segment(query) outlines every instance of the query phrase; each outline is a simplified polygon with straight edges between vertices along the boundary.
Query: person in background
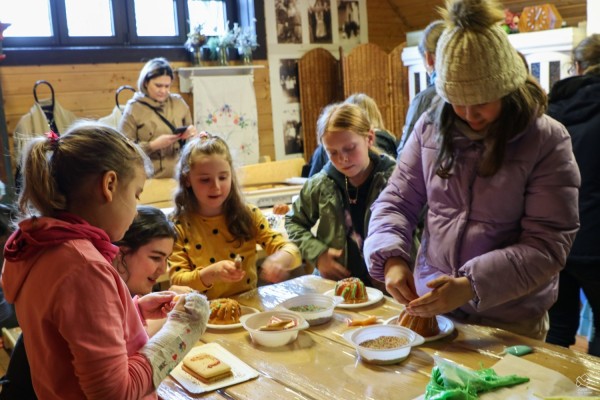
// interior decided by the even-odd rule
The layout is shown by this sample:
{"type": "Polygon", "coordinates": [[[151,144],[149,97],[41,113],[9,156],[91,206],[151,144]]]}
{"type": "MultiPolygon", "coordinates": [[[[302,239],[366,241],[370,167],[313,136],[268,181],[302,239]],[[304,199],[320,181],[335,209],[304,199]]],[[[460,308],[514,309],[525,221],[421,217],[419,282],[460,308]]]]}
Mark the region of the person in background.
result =
{"type": "Polygon", "coordinates": [[[399,158],[408,138],[412,132],[417,121],[423,113],[429,109],[434,99],[437,96],[435,86],[436,73],[435,72],[435,54],[438,41],[445,27],[443,20],[435,20],[426,27],[419,43],[418,48],[420,54],[423,60],[428,77],[428,87],[416,94],[410,104],[408,109],[402,134],[398,147],[397,152],[399,158]]]}
{"type": "Polygon", "coordinates": [[[559,275],[579,226],[577,200],[580,178],[568,133],[564,126],[544,114],[547,102],[546,93],[527,71],[521,59],[498,23],[505,17],[502,8],[496,0],[449,0],[443,13],[446,27],[438,42],[436,53],[436,90],[443,100],[432,117],[427,113],[417,122],[388,185],[373,205],[368,236],[365,243],[365,255],[372,278],[384,282],[388,292],[414,316],[428,317],[448,313],[462,321],[496,327],[533,338],[544,339],[548,329],[548,310],[555,300],[559,275]],[[425,203],[428,207],[422,241],[413,270],[409,264],[413,231],[425,203]]]}
{"type": "Polygon", "coordinates": [[[279,282],[286,279],[290,271],[300,266],[302,261],[297,247],[272,228],[258,207],[245,203],[233,165],[231,153],[225,141],[218,137],[203,132],[184,147],[178,166],[177,178],[178,184],[175,195],[175,209],[173,215],[178,236],[173,253],[169,259],[169,276],[173,284],[188,286],[206,294],[209,299],[229,296],[256,288],[258,280],[256,244],[261,245],[268,255],[261,265],[261,278],[268,282],[279,282]]]}
{"type": "Polygon", "coordinates": [[[152,59],[145,64],[140,73],[137,84],[138,90],[127,104],[118,128],[128,137],[140,145],[146,154],[151,158],[154,168],[154,178],[172,178],[181,148],[187,139],[196,135],[197,131],[193,123],[189,107],[182,97],[177,94],[169,93],[175,75],[169,63],[165,58],[160,57],[152,59]]]}
{"type": "Polygon", "coordinates": [[[33,386],[38,397],[44,399],[93,398],[118,398],[125,399],[156,398],[155,390],[163,379],[187,353],[205,330],[209,314],[208,303],[204,296],[193,293],[183,296],[173,305],[174,294],[169,292],[132,299],[128,289],[111,263],[119,250],[110,242],[120,240],[136,215],[136,199],[141,193],[150,165],[141,149],[119,132],[101,124],[84,121],[73,125],[60,137],[49,133],[47,138],[36,138],[28,148],[23,165],[24,184],[19,199],[19,212],[32,217],[21,220],[19,227],[8,240],[4,249],[5,262],[2,278],[6,299],[15,305],[26,348],[36,350],[28,352],[33,386]],[[167,321],[159,332],[149,340],[142,324],[142,319],[166,317],[167,321]],[[52,361],[52,368],[48,368],[48,360],[52,361]]]}
{"type": "Polygon", "coordinates": [[[308,179],[302,188],[298,198],[292,205],[292,209],[286,216],[285,226],[290,239],[298,245],[304,259],[317,268],[319,274],[328,279],[338,280],[352,276],[360,278],[367,285],[372,286],[376,285],[369,277],[363,257],[363,240],[366,236],[370,213],[370,206],[386,184],[395,164],[395,160],[374,150],[375,131],[365,111],[359,105],[348,103],[336,103],[325,107],[317,122],[317,132],[319,140],[330,159],[320,172],[308,179]],[[315,236],[311,231],[319,220],[315,236]]]}
{"type": "MultiPolygon", "coordinates": [[[[114,267],[125,282],[134,301],[140,301],[141,297],[150,294],[158,276],[166,272],[167,257],[171,254],[176,233],[172,224],[161,210],[150,206],[138,206],[136,215],[132,223],[122,239],[114,243],[119,247],[119,252],[113,261],[114,267]]],[[[8,400],[13,399],[28,400],[37,398],[32,385],[30,369],[26,354],[22,335],[20,335],[13,350],[6,374],[0,381],[2,388],[0,392],[0,400],[8,400]]],[[[190,288],[179,286],[171,286],[168,290],[180,294],[186,294],[192,292],[190,288]]]]}
{"type": "Polygon", "coordinates": [[[581,174],[582,181],[579,193],[579,215],[581,226],[567,259],[566,268],[560,272],[558,299],[549,311],[550,319],[550,329],[548,333],[547,342],[567,347],[575,343],[575,337],[580,323],[580,289],[584,292],[592,311],[595,334],[589,343],[588,352],[593,355],[600,356],[600,262],[600,247],[597,242],[600,235],[600,159],[598,155],[600,148],[600,61],[600,34],[593,34],[580,42],[573,51],[573,64],[576,75],[556,82],[550,92],[548,114],[565,125],[570,134],[574,152],[581,174]]]}
{"type": "MultiPolygon", "coordinates": [[[[381,152],[395,159],[397,154],[396,151],[397,142],[394,136],[389,132],[385,128],[382,115],[375,101],[370,97],[363,93],[357,93],[348,97],[344,102],[351,104],[355,104],[359,106],[365,111],[375,133],[375,137],[374,146],[381,152]]],[[[310,164],[309,177],[318,173],[329,160],[328,155],[320,142],[312,155],[309,164],[310,164]]]]}

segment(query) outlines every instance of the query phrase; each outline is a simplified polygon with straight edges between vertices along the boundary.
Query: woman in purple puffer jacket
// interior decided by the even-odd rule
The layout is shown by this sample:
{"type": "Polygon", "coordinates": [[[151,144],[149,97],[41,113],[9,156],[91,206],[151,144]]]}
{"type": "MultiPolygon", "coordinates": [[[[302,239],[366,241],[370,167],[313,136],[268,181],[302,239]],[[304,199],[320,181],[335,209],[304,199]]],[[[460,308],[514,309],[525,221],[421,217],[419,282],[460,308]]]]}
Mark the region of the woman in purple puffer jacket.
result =
{"type": "Polygon", "coordinates": [[[503,18],[502,9],[495,0],[451,0],[445,15],[447,27],[439,41],[436,54],[436,89],[441,98],[440,103],[418,121],[387,187],[374,204],[364,251],[371,277],[384,282],[389,293],[413,315],[427,317],[447,313],[464,321],[498,327],[543,340],[548,329],[547,311],[557,298],[558,273],[563,267],[579,225],[577,200],[580,175],[572,152],[570,137],[562,125],[544,114],[547,102],[545,93],[528,74],[522,61],[497,22],[503,18]],[[414,267],[409,265],[412,237],[421,209],[427,204],[428,208],[422,242],[414,267]]]}

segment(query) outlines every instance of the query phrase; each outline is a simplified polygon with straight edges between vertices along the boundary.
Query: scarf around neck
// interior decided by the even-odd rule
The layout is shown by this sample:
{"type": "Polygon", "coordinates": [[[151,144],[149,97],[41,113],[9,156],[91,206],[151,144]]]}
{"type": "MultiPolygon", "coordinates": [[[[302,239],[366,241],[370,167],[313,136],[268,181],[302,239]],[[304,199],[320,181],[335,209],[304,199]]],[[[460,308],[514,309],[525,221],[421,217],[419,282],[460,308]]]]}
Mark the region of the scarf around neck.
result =
{"type": "Polygon", "coordinates": [[[42,222],[44,220],[36,217],[21,222],[18,229],[10,236],[6,243],[4,250],[4,256],[6,260],[13,261],[21,261],[38,252],[50,247],[54,247],[70,240],[82,239],[90,241],[106,260],[111,264],[118,252],[118,247],[112,244],[106,232],[99,228],[91,225],[82,218],[73,214],[61,211],[56,214],[55,219],[61,220],[69,224],[64,224],[48,225],[42,222]]]}

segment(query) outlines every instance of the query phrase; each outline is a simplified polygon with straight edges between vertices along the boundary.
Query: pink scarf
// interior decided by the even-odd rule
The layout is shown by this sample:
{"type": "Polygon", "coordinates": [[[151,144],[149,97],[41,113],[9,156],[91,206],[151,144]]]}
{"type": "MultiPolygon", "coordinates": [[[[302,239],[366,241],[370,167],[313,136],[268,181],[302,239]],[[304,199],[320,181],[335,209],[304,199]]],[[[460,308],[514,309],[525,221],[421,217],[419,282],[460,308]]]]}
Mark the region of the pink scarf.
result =
{"type": "Polygon", "coordinates": [[[52,247],[73,239],[85,239],[90,241],[94,246],[104,257],[111,264],[118,252],[118,247],[113,245],[105,231],[90,224],[79,216],[65,212],[58,212],[55,218],[69,223],[69,225],[56,225],[40,229],[36,227],[37,217],[22,222],[19,229],[10,236],[5,245],[4,254],[5,259],[11,261],[17,261],[25,259],[31,255],[40,251],[47,247],[52,247]]]}

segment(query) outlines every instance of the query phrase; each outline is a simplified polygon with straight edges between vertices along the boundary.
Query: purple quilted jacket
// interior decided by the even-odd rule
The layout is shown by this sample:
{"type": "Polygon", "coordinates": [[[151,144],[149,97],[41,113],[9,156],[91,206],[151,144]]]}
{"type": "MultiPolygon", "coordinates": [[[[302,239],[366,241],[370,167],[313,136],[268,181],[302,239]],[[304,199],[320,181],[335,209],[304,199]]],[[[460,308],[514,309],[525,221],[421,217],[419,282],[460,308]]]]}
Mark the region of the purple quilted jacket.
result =
{"type": "Polygon", "coordinates": [[[457,312],[507,322],[541,317],[556,300],[559,272],[563,267],[578,228],[578,191],[580,176],[572,151],[569,134],[561,124],[545,115],[533,120],[527,128],[508,142],[503,165],[497,173],[490,177],[477,176],[477,166],[484,149],[483,144],[469,139],[459,132],[455,132],[455,162],[449,179],[443,179],[436,175],[435,161],[439,147],[434,126],[425,113],[419,120],[385,189],[373,205],[368,237],[363,248],[370,274],[376,279],[384,281],[384,262],[395,255],[410,260],[412,234],[423,206],[428,205],[425,228],[415,266],[414,277],[419,294],[427,293],[426,282],[441,274],[470,277],[477,295],[457,312]]]}

